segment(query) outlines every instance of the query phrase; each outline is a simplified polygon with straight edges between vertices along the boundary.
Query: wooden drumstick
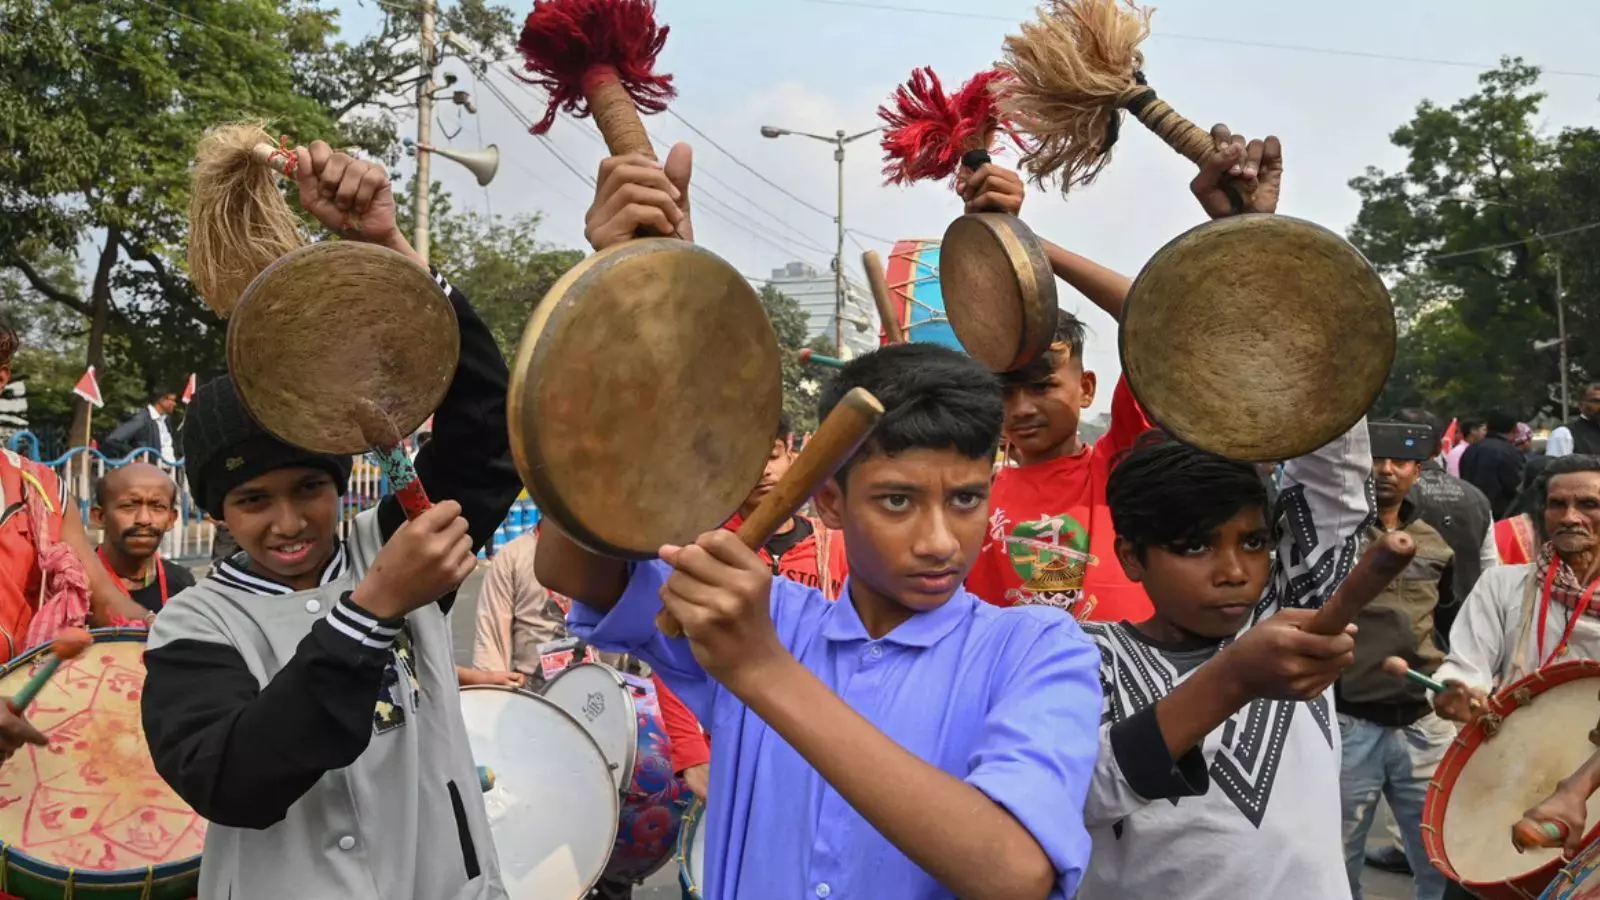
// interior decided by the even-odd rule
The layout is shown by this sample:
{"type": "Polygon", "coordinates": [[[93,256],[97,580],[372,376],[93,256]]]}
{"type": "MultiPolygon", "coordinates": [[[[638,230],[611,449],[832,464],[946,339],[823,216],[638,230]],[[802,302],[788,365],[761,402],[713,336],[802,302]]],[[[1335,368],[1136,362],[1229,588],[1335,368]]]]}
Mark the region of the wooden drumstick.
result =
{"type": "Polygon", "coordinates": [[[8,705],[13,714],[22,715],[43,687],[55,673],[63,662],[76,658],[84,652],[93,642],[93,636],[83,628],[68,627],[61,630],[53,641],[49,652],[45,660],[19,691],[8,700],[8,705]]]}
{"type": "MultiPolygon", "coordinates": [[[[885,411],[882,405],[867,389],[856,387],[842,398],[810,438],[787,472],[739,527],[736,535],[749,549],[758,550],[779,526],[789,519],[856,451],[870,434],[885,411]]],[[[657,614],[657,626],[667,637],[683,637],[682,627],[665,609],[657,614]]]]}
{"type": "Polygon", "coordinates": [[[1391,581],[1400,575],[1416,554],[1415,540],[1403,532],[1389,532],[1379,539],[1366,551],[1329,600],[1319,609],[1305,629],[1309,633],[1331,636],[1340,634],[1352,623],[1363,608],[1381,594],[1391,581]]]}
{"type": "Polygon", "coordinates": [[[1384,672],[1394,677],[1408,679],[1436,693],[1442,693],[1448,690],[1447,686],[1431,677],[1412,669],[1407,661],[1400,657],[1392,656],[1386,658],[1381,665],[1384,672]]]}
{"type": "Polygon", "coordinates": [[[867,250],[862,254],[862,263],[882,324],[888,344],[904,343],[906,339],[887,284],[885,268],[882,259],[876,251],[867,250]]]}

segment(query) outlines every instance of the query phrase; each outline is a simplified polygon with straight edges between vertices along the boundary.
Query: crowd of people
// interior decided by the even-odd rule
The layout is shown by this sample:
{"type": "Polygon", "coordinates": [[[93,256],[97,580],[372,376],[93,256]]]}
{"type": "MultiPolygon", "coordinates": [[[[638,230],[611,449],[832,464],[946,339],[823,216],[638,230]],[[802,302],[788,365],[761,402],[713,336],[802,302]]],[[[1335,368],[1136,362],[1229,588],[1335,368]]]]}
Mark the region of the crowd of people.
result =
{"type": "MultiPolygon", "coordinates": [[[[294,150],[300,201],[328,229],[391,249],[432,274],[458,320],[461,360],[414,467],[437,505],[410,521],[392,496],[359,515],[342,539],[338,518],[352,460],[287,445],[253,422],[228,375],[199,386],[178,437],[193,500],[238,543],[198,581],[156,552],[175,515],[178,486],[158,468],[135,463],[108,472],[91,500],[102,543],[91,547],[75,502],[52,472],[11,453],[0,459],[0,627],[13,657],[64,624],[148,625],[142,725],[157,772],[209,824],[199,878],[201,897],[503,898],[495,843],[455,691],[465,682],[537,687],[553,655],[602,650],[609,665],[651,676],[667,721],[674,769],[707,808],[706,897],[1271,897],[1358,898],[1378,798],[1392,809],[1417,900],[1461,894],[1422,849],[1422,798],[1445,749],[1495,689],[1556,660],[1600,657],[1600,626],[1591,603],[1600,557],[1600,384],[1584,390],[1581,416],[1554,432],[1543,458],[1528,459],[1515,420],[1496,412],[1445,454],[1441,424],[1424,410],[1376,411],[1338,439],[1271,474],[1165,437],[1118,378],[1108,433],[1091,447],[1077,432],[1101,385],[1084,364],[1084,326],[1062,309],[1049,352],[1022,370],[997,374],[952,349],[894,344],[850,361],[823,387],[821,417],[859,386],[887,409],[863,448],[758,550],[733,535],[795,459],[789,423],[776,423],[766,471],[728,525],[641,563],[599,556],[548,524],[497,554],[479,601],[472,665],[454,660],[447,617],[459,586],[521,490],[506,428],[507,365],[471,303],[400,234],[383,169],[318,144],[294,150]],[[1322,635],[1307,627],[1369,544],[1396,530],[1415,540],[1416,558],[1343,632],[1322,635]],[[1438,694],[1383,671],[1392,656],[1447,686],[1438,694]],[[665,608],[686,633],[669,639],[654,624],[665,608]]],[[[648,232],[691,234],[686,147],[666,158],[618,157],[603,164],[585,231],[597,251],[648,232]]],[[[1276,212],[1284,162],[1277,139],[1245,142],[1222,127],[1191,188],[1208,216],[1276,212]]],[[[1021,214],[1026,193],[1016,173],[990,163],[961,172],[965,211],[1021,214]]],[[[1115,317],[1129,279],[1047,243],[1056,275],[1115,317]]],[[[0,710],[0,754],[47,740],[18,713],[0,710]]],[[[1547,811],[1581,832],[1568,788],[1547,811]]],[[[158,396],[147,425],[169,459],[164,412],[158,396]]],[[[7,377],[16,334],[0,330],[0,383],[7,377]]]]}

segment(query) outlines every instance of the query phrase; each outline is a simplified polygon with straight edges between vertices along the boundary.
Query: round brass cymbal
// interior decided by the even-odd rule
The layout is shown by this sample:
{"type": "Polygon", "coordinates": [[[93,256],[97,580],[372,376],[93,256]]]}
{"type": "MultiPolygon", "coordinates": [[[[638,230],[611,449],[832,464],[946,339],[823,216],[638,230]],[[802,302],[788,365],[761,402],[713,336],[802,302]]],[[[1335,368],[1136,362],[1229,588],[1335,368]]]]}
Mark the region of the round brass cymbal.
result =
{"type": "Polygon", "coordinates": [[[940,244],[939,280],[948,320],[963,348],[975,359],[997,372],[1011,371],[1027,364],[1048,350],[1054,335],[1058,302],[1054,276],[1041,243],[1024,222],[1011,214],[979,213],[960,216],[947,229],[940,244]]]}
{"type": "Polygon", "coordinates": [[[428,272],[400,253],[366,243],[328,240],[293,251],[272,264],[250,283],[230,316],[227,340],[227,362],[247,411],[263,428],[285,442],[320,453],[359,454],[385,439],[363,424],[378,414],[399,437],[410,434],[436,410],[453,379],[459,357],[459,331],[453,307],[428,272]]]}
{"type": "Polygon", "coordinates": [[[686,543],[725,522],[759,481],[773,445],[782,404],[781,365],[776,337],[755,290],[736,270],[704,248],[673,238],[642,238],[603,250],[573,267],[543,298],[526,328],[513,365],[509,406],[510,436],[517,465],[532,498],[570,537],[595,551],[625,558],[652,558],[663,543],[686,543]]]}
{"type": "Polygon", "coordinates": [[[1119,333],[1119,350],[1129,386],[1150,417],[1180,441],[1236,460],[1255,462],[1281,461],[1313,452],[1349,430],[1367,412],[1386,382],[1396,351],[1397,332],[1389,294],[1377,271],[1347,240],[1317,224],[1286,216],[1251,214],[1208,222],[1180,235],[1157,252],[1138,275],[1125,302],[1119,333]]]}

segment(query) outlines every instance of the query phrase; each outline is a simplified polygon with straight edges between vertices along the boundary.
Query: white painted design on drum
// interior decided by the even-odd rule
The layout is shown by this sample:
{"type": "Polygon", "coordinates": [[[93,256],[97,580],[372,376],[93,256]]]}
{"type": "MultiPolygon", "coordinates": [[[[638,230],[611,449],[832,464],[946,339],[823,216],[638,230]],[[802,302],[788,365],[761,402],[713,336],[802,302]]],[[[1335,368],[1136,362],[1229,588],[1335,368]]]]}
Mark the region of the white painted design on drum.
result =
{"type": "Polygon", "coordinates": [[[612,851],[620,812],[618,797],[605,755],[579,721],[545,698],[505,688],[477,686],[461,689],[461,703],[468,737],[476,762],[495,771],[495,786],[483,795],[504,882],[511,900],[577,900],[597,882],[612,851]]]}
{"type": "MultiPolygon", "coordinates": [[[[1464,764],[1450,794],[1443,819],[1444,856],[1463,881],[1490,882],[1519,878],[1559,857],[1560,848],[1532,848],[1521,854],[1511,844],[1510,829],[1526,811],[1552,793],[1559,781],[1574,771],[1595,752],[1587,737],[1600,715],[1600,705],[1595,698],[1600,679],[1589,677],[1566,682],[1533,697],[1530,703],[1506,716],[1496,735],[1480,744],[1464,764]]],[[[1588,800],[1588,823],[1600,821],[1599,795],[1588,800]]]]}
{"type": "Polygon", "coordinates": [[[610,667],[597,663],[584,663],[567,669],[548,682],[541,692],[542,696],[570,714],[587,728],[611,765],[614,782],[619,793],[625,793],[631,784],[638,750],[638,726],[634,699],[623,677],[610,667]]]}

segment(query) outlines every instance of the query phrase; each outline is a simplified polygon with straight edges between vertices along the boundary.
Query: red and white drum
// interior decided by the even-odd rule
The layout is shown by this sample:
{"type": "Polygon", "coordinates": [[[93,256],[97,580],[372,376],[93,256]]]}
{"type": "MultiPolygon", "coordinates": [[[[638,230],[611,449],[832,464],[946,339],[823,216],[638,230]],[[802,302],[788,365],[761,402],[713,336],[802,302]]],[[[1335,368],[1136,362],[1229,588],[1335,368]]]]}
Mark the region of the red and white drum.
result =
{"type": "Polygon", "coordinates": [[[618,796],[607,759],[586,729],[562,709],[539,696],[503,687],[472,686],[461,689],[461,703],[470,744],[477,764],[493,772],[492,786],[483,794],[504,884],[512,900],[579,900],[596,884],[604,870],[615,839],[618,819],[618,796]]]}
{"type": "MultiPolygon", "coordinates": [[[[1462,730],[1434,773],[1424,804],[1422,838],[1430,858],[1439,871],[1485,900],[1534,900],[1551,885],[1564,865],[1559,848],[1517,851],[1511,841],[1511,827],[1595,752],[1588,735],[1600,722],[1600,662],[1576,661],[1547,667],[1502,690],[1489,701],[1489,712],[1462,730]]],[[[1600,823],[1600,798],[1590,798],[1587,821],[1600,823]]],[[[1597,825],[1585,838],[1592,843],[1600,831],[1597,825]]]]}

